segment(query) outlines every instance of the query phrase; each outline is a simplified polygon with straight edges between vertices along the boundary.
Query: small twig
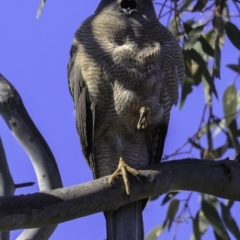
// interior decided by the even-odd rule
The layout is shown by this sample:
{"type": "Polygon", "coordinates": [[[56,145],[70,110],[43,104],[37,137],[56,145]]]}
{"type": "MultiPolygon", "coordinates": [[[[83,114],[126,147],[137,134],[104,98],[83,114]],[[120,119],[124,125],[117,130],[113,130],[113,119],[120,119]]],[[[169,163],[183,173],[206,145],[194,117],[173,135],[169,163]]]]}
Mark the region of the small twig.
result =
{"type": "Polygon", "coordinates": [[[34,182],[25,182],[27,183],[14,184],[15,188],[20,188],[32,186],[36,183],[34,182]]]}
{"type": "Polygon", "coordinates": [[[167,2],[167,0],[165,0],[164,3],[163,3],[158,16],[158,19],[162,18],[161,17],[162,12],[167,2]]]}

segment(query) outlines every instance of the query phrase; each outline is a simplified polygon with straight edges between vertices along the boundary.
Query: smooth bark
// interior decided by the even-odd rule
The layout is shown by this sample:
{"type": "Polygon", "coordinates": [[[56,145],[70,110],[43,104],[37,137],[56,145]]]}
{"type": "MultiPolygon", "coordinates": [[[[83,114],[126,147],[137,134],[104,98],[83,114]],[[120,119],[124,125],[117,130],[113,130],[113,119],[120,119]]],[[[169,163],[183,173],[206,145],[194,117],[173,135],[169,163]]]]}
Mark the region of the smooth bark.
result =
{"type": "MultiPolygon", "coordinates": [[[[115,210],[129,201],[124,189],[121,177],[115,184],[113,188],[108,182],[109,176],[75,186],[25,195],[0,198],[0,230],[8,230],[22,228],[30,228],[51,225],[103,211],[115,210]]],[[[175,190],[185,190],[201,192],[233,200],[240,201],[240,190],[239,186],[240,178],[240,163],[237,161],[224,160],[218,161],[208,160],[187,159],[175,161],[165,162],[150,166],[145,170],[141,170],[140,173],[143,184],[131,178],[131,202],[136,200],[169,192],[175,190]]]]}

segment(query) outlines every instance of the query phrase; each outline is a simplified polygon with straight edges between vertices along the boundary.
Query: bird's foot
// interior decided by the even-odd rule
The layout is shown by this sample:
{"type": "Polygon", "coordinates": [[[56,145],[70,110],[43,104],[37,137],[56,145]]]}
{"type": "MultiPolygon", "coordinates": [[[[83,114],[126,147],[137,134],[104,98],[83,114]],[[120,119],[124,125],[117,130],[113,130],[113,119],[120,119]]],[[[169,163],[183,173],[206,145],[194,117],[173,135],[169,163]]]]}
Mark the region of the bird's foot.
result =
{"type": "Polygon", "coordinates": [[[131,173],[134,176],[141,182],[140,178],[138,177],[139,173],[138,170],[135,169],[127,165],[123,159],[121,158],[120,157],[119,164],[117,170],[113,173],[109,179],[109,183],[112,185],[114,181],[114,179],[118,178],[119,175],[122,175],[124,180],[125,188],[127,195],[130,196],[130,183],[128,179],[127,172],[131,173]]]}
{"type": "Polygon", "coordinates": [[[137,129],[139,130],[141,129],[145,129],[147,126],[151,124],[151,111],[149,107],[141,107],[139,111],[140,115],[139,120],[137,125],[137,129]]]}

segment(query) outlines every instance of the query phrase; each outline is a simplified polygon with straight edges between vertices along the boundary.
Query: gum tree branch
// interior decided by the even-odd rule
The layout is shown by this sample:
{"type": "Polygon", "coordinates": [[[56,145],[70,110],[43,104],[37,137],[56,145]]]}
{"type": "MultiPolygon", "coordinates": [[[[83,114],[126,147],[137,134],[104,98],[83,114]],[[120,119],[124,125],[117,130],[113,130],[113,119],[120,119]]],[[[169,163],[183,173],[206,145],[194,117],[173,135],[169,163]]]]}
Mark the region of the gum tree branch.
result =
{"type": "MultiPolygon", "coordinates": [[[[36,127],[25,108],[21,98],[19,94],[12,84],[4,77],[0,73],[0,113],[12,133],[27,153],[33,165],[37,178],[40,190],[48,190],[57,188],[62,187],[61,179],[57,165],[54,157],[49,147],[44,139],[41,134],[36,127]]],[[[17,240],[31,239],[37,240],[38,239],[48,239],[51,235],[57,226],[49,226],[45,228],[35,229],[31,229],[23,231],[17,240]]]]}
{"type": "MultiPolygon", "coordinates": [[[[1,138],[0,139],[0,196],[11,196],[13,195],[15,191],[15,187],[14,182],[9,169],[5,153],[1,138]]],[[[3,232],[0,232],[0,239],[3,240],[9,240],[10,235],[8,230],[3,232]]]]}
{"type": "MultiPolygon", "coordinates": [[[[113,188],[108,182],[108,176],[89,182],[79,185],[66,188],[40,192],[23,196],[15,196],[0,198],[0,230],[8,230],[22,228],[30,228],[51,225],[103,211],[115,210],[129,201],[120,177],[113,188]]],[[[131,180],[131,201],[135,201],[146,197],[155,196],[175,190],[186,190],[199,192],[213,195],[223,198],[240,201],[240,190],[239,186],[240,178],[240,163],[236,161],[222,160],[220,161],[189,159],[165,162],[149,166],[145,170],[141,170],[140,173],[143,183],[137,182],[131,180]]]]}

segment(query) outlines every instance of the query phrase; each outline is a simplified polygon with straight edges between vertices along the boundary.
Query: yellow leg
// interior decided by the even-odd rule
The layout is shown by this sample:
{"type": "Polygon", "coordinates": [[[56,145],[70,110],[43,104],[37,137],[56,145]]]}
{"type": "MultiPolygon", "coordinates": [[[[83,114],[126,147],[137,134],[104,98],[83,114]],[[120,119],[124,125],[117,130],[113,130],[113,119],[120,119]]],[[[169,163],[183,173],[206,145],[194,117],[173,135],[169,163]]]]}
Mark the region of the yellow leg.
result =
{"type": "Polygon", "coordinates": [[[119,164],[117,170],[113,173],[109,179],[109,182],[111,185],[114,181],[114,179],[118,178],[119,175],[122,175],[123,177],[124,182],[127,195],[130,195],[130,183],[128,179],[127,172],[131,173],[134,176],[140,181],[141,181],[139,177],[138,178],[139,173],[138,170],[135,169],[131,167],[126,164],[122,157],[121,157],[119,161],[119,164]]]}

